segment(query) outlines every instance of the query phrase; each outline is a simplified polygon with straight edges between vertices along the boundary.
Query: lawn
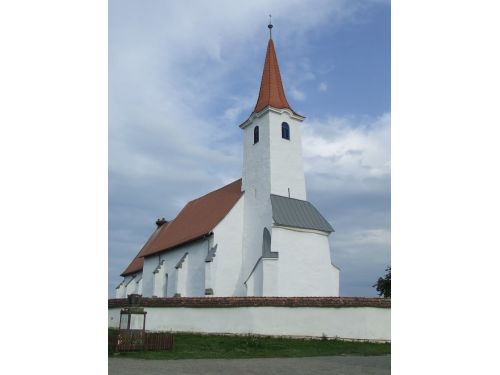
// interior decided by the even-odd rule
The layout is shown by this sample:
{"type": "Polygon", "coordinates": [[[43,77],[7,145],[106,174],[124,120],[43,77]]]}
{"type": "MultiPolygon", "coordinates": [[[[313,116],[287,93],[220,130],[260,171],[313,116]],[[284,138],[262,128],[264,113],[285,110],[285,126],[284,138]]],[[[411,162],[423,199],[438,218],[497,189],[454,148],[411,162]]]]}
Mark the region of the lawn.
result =
{"type": "MultiPolygon", "coordinates": [[[[134,352],[114,354],[110,353],[110,356],[149,359],[183,359],[206,358],[247,358],[280,357],[300,357],[346,355],[358,355],[365,356],[390,354],[390,343],[355,342],[330,339],[304,339],[249,336],[206,335],[187,333],[175,333],[174,338],[174,350],[155,352],[134,352]]],[[[117,331],[109,330],[110,335],[117,331]]]]}

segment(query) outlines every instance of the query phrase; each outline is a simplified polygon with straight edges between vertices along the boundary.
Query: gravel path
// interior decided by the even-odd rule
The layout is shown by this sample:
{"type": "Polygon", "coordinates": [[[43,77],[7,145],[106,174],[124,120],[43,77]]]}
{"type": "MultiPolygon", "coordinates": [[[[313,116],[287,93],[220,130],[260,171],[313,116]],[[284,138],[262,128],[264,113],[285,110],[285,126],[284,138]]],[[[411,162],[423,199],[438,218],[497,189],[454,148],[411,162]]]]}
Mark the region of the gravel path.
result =
{"type": "Polygon", "coordinates": [[[164,374],[187,375],[213,375],[218,374],[257,375],[265,375],[270,374],[274,375],[333,374],[337,375],[390,374],[390,356],[370,356],[366,357],[356,356],[333,356],[329,357],[279,358],[233,359],[202,359],[180,360],[150,360],[119,358],[110,358],[108,363],[109,375],[157,375],[164,374]]]}

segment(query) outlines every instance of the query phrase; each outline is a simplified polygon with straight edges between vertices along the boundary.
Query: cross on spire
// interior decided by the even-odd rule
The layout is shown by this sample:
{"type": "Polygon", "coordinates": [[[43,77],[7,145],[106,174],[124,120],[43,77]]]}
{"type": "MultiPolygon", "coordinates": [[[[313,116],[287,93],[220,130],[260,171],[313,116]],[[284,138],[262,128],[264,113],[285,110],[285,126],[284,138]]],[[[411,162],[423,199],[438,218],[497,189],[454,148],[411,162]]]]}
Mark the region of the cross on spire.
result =
{"type": "Polygon", "coordinates": [[[272,27],[273,29],[272,20],[272,16],[273,15],[269,14],[269,22],[268,26],[270,35],[270,39],[272,39],[272,27]]]}

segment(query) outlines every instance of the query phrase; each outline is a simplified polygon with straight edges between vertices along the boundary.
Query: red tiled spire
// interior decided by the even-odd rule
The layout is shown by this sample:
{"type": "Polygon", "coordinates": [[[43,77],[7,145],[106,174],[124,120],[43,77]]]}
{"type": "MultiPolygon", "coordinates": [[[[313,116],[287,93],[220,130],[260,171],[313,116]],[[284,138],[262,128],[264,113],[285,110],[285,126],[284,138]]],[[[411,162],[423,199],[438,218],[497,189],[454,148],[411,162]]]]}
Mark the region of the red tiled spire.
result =
{"type": "Polygon", "coordinates": [[[269,106],[280,109],[287,108],[291,110],[295,113],[290,106],[287,101],[284,91],[280,74],[279,67],[274,46],[273,40],[270,38],[268,43],[262,78],[258,99],[254,111],[255,113],[259,112],[266,107],[269,106]]]}

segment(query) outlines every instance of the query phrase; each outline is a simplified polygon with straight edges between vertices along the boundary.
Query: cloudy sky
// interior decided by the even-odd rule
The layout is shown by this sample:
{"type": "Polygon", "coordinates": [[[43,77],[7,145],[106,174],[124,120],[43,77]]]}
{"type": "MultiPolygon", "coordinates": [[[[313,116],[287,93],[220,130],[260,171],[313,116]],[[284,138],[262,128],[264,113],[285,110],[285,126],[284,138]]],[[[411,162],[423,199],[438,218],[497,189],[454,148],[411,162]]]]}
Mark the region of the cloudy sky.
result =
{"type": "Polygon", "coordinates": [[[109,296],[113,297],[120,274],[139,250],[155,227],[154,221],[159,217],[173,219],[185,203],[240,177],[242,162],[242,133],[238,126],[250,115],[257,99],[268,35],[268,13],[273,15],[273,35],[287,98],[293,109],[307,117],[303,124],[303,140],[308,198],[332,224],[336,231],[330,238],[334,261],[341,269],[341,296],[376,296],[373,285],[390,261],[390,2],[385,0],[307,1],[149,1],[109,0],[109,296]]]}

